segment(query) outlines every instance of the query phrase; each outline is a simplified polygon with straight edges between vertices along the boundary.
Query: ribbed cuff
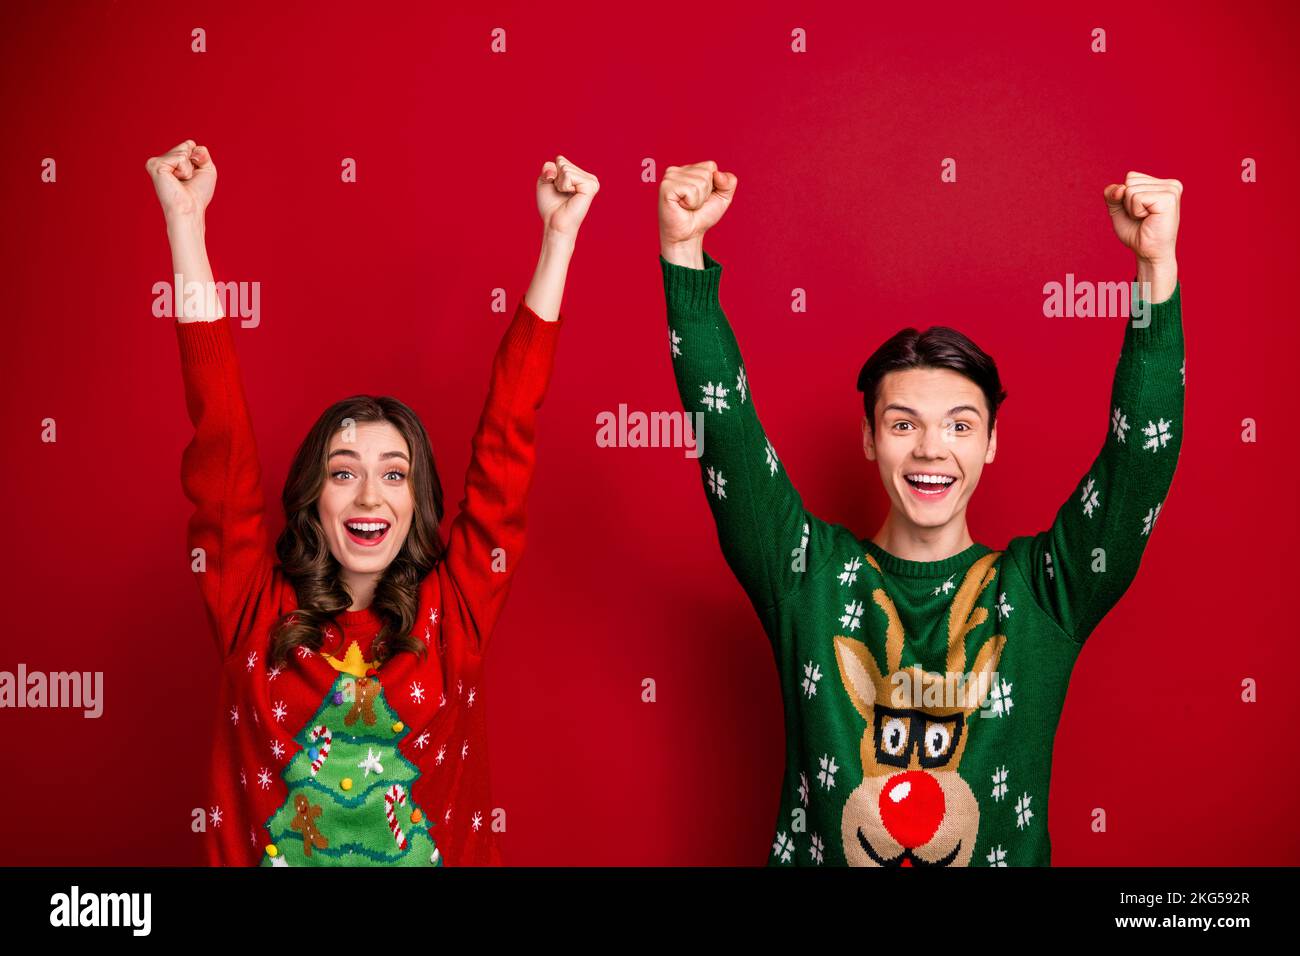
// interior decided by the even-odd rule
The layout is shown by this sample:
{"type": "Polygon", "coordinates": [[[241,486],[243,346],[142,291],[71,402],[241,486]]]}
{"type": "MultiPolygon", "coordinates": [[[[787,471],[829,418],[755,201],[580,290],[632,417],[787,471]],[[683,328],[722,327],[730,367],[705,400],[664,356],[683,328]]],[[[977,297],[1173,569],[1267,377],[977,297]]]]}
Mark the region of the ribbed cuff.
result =
{"type": "Polygon", "coordinates": [[[182,362],[191,365],[213,363],[218,363],[234,352],[230,318],[223,315],[220,319],[209,321],[174,322],[179,345],[182,362]]]}
{"type": "Polygon", "coordinates": [[[1166,299],[1158,303],[1146,303],[1147,314],[1144,319],[1136,319],[1132,314],[1134,310],[1130,309],[1127,332],[1136,344],[1144,348],[1167,346],[1179,343],[1182,338],[1181,307],[1181,283],[1177,282],[1173,293],[1166,299]],[[1145,325],[1135,325],[1134,321],[1144,321],[1145,325]]]}
{"type": "Polygon", "coordinates": [[[710,314],[719,308],[719,288],[722,265],[704,250],[703,255],[705,266],[702,270],[669,263],[660,253],[659,257],[663,275],[666,301],[671,313],[695,317],[702,317],[710,314]]]}
{"type": "Polygon", "coordinates": [[[520,295],[515,315],[505,337],[507,347],[528,349],[538,340],[553,339],[558,333],[560,328],[564,323],[564,315],[561,310],[555,321],[547,321],[542,318],[526,304],[524,295],[520,295]]]}

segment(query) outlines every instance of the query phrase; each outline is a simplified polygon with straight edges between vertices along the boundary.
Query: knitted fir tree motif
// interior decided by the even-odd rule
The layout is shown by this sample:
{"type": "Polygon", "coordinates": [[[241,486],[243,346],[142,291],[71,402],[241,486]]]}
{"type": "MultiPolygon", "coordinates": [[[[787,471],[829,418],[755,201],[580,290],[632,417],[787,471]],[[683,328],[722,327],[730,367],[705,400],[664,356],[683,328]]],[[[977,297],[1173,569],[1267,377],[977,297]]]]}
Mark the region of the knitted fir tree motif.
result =
{"type": "MultiPolygon", "coordinates": [[[[867,721],[860,745],[863,777],[844,803],[840,828],[845,858],[853,866],[965,866],[971,861],[980,824],[979,804],[969,784],[958,772],[969,734],[971,720],[987,699],[1007,637],[998,633],[980,641],[971,671],[966,669],[966,637],[988,620],[988,608],[975,606],[978,598],[997,576],[999,552],[989,553],[972,564],[956,589],[947,617],[947,656],[945,672],[927,671],[918,666],[901,667],[906,634],[897,611],[885,588],[875,587],[871,597],[887,617],[884,669],[864,642],[845,636],[834,637],[835,654],[843,687],[855,710],[867,721]]],[[[880,573],[876,560],[869,554],[865,559],[880,573]]]]}
{"type": "Polygon", "coordinates": [[[301,748],[281,774],[289,789],[287,799],[265,824],[272,840],[260,864],[264,866],[349,865],[441,866],[441,856],[428,829],[432,824],[414,801],[411,789],[420,772],[398,749],[402,738],[409,732],[388,704],[377,676],[361,676],[368,668],[330,660],[341,672],[315,714],[294,738],[301,748]]]}

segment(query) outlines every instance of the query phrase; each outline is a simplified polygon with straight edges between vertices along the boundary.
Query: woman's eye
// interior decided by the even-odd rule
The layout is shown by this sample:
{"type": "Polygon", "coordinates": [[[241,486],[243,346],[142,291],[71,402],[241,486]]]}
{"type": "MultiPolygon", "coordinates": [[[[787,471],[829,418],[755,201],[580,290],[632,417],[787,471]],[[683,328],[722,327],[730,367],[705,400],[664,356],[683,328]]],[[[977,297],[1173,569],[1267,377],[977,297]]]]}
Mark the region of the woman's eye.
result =
{"type": "Polygon", "coordinates": [[[351,472],[344,470],[339,470],[341,471],[336,471],[331,474],[331,477],[336,478],[336,479],[344,475],[351,475],[351,472]]]}
{"type": "Polygon", "coordinates": [[[405,473],[399,470],[393,470],[386,474],[391,475],[396,475],[398,480],[405,479],[405,473]]]}

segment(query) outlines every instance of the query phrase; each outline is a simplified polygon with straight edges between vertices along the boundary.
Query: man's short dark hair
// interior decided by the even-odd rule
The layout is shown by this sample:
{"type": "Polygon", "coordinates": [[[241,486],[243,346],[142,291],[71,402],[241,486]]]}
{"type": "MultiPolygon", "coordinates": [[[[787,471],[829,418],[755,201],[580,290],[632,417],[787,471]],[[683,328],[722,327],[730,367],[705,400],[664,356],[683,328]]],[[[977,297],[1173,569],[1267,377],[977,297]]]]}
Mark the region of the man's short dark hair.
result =
{"type": "Polygon", "coordinates": [[[917,368],[949,369],[963,375],[973,381],[984,394],[989,412],[988,429],[991,434],[998,409],[1008,395],[1002,388],[995,361],[960,331],[944,326],[933,326],[922,332],[910,327],[900,330],[877,349],[864,364],[858,376],[857,389],[863,393],[864,411],[874,435],[874,410],[881,381],[888,372],[917,368]]]}

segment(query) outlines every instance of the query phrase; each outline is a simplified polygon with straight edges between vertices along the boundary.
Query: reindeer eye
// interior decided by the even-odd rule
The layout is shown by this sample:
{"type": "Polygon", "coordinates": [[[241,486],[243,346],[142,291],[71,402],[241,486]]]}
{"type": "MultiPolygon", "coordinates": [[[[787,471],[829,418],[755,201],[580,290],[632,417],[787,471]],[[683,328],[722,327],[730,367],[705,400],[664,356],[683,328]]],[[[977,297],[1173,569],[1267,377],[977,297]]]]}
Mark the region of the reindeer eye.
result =
{"type": "Polygon", "coordinates": [[[927,727],[925,737],[925,749],[928,757],[935,758],[943,756],[951,746],[952,736],[948,727],[944,724],[934,723],[927,727]]]}
{"type": "Polygon", "coordinates": [[[887,718],[882,726],[881,739],[881,747],[888,755],[896,757],[907,753],[908,747],[908,722],[896,717],[887,718]]]}

